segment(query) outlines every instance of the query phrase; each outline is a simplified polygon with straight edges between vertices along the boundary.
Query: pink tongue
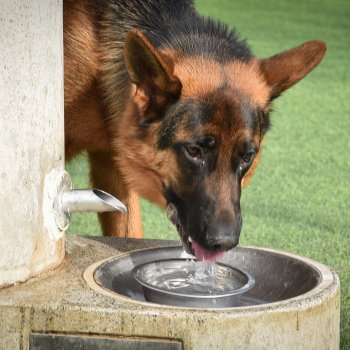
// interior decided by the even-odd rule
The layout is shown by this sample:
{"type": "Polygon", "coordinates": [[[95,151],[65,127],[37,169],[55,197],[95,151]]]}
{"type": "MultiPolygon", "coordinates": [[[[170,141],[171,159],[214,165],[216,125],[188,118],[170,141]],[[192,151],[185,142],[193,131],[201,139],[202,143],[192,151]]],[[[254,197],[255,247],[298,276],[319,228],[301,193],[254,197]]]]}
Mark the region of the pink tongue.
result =
{"type": "Polygon", "coordinates": [[[216,262],[218,260],[222,258],[226,255],[226,252],[212,252],[206,249],[201,246],[196,242],[193,240],[192,239],[191,245],[195,255],[198,260],[208,261],[212,262],[216,262]]]}

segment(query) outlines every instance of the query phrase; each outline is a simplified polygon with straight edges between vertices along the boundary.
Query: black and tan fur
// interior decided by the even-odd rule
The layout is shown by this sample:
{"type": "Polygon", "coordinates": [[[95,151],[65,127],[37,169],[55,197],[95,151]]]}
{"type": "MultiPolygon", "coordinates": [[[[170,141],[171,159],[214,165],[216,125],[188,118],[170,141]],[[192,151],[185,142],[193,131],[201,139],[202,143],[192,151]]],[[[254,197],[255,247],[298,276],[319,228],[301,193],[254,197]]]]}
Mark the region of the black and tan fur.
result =
{"type": "Polygon", "coordinates": [[[91,168],[92,184],[113,194],[128,205],[129,215],[104,213],[100,218],[104,234],[137,237],[142,235],[138,195],[142,196],[169,210],[171,219],[177,226],[186,245],[190,236],[208,250],[226,250],[237,244],[241,227],[240,201],[241,185],[248,181],[259,159],[263,137],[268,129],[271,102],[285,90],[300,80],[320,62],[327,48],[322,41],[312,41],[273,57],[261,60],[253,56],[247,44],[223,24],[200,16],[195,12],[192,0],[64,0],[65,64],[65,108],[66,156],[68,161],[83,150],[88,152],[91,168]]]}

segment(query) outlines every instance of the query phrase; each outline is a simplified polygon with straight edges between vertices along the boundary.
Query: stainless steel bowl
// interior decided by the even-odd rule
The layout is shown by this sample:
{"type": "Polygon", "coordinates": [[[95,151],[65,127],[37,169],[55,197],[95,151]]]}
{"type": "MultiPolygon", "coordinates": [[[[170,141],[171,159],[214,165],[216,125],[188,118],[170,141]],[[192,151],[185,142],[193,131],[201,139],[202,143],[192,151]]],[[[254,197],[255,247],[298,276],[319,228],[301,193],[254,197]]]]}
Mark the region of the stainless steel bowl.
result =
{"type": "Polygon", "coordinates": [[[201,262],[185,259],[168,259],[140,264],[132,269],[132,275],[142,286],[145,299],[150,302],[175,306],[180,306],[200,308],[215,308],[232,307],[240,305],[240,298],[243,293],[251,289],[254,285],[254,279],[247,273],[241,270],[222,263],[211,264],[211,273],[206,275],[193,277],[202,267],[201,262]],[[171,273],[175,273],[174,277],[171,273]]]}

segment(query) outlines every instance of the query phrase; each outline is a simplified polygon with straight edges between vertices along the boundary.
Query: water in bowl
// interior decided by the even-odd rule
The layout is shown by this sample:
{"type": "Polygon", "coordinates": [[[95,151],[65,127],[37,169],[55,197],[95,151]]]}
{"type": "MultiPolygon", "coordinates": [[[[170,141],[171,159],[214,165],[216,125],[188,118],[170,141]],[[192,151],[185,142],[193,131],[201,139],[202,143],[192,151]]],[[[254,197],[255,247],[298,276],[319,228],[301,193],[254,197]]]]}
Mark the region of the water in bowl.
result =
{"type": "Polygon", "coordinates": [[[171,261],[160,264],[150,264],[148,268],[143,270],[139,277],[154,287],[167,291],[173,291],[177,293],[186,294],[207,295],[233,291],[242,287],[245,283],[241,275],[235,270],[228,266],[220,264],[216,264],[191,260],[179,260],[175,261],[171,261]]]}

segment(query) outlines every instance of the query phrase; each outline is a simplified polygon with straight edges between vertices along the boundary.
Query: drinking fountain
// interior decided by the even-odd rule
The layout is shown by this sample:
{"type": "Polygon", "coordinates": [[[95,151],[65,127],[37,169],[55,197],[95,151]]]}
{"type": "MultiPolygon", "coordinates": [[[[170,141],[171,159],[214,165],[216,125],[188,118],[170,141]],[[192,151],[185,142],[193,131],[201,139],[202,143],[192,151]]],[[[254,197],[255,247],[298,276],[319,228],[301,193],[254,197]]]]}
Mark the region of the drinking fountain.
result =
{"type": "Polygon", "coordinates": [[[211,297],[210,305],[176,304],[147,296],[142,286],[134,277],[132,271],[141,265],[171,259],[184,259],[181,244],[171,241],[65,235],[71,214],[76,211],[127,210],[121,202],[98,189],[73,190],[70,178],[64,169],[63,10],[62,0],[38,0],[25,3],[14,0],[0,2],[0,19],[1,25],[0,78],[2,82],[0,92],[0,178],[2,189],[0,211],[0,350],[79,349],[114,349],[118,350],[141,349],[168,350],[251,349],[339,349],[340,289],[339,278],[334,271],[320,263],[288,253],[253,247],[239,247],[230,251],[220,263],[238,271],[236,276],[241,279],[242,293],[227,304],[217,306],[211,297]],[[249,275],[255,280],[249,284],[249,275]]]}

